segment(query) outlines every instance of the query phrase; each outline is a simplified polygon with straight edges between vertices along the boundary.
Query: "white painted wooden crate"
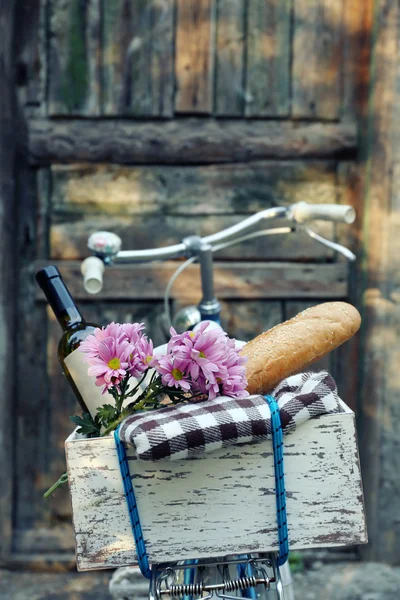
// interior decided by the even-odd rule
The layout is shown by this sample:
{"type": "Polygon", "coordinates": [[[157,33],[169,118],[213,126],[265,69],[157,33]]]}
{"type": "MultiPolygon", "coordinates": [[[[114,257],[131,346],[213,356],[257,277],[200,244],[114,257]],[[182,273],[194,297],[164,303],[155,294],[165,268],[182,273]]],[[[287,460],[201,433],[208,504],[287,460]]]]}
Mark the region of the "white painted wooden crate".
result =
{"type": "MultiPolygon", "coordinates": [[[[275,505],[273,455],[271,440],[255,444],[232,447],[214,452],[203,458],[174,461],[146,462],[137,460],[132,449],[128,450],[134,487],[150,562],[176,561],[185,559],[278,550],[275,505]]],[[[285,473],[290,549],[342,546],[366,543],[367,539],[354,413],[342,402],[342,412],[318,417],[303,424],[294,432],[285,436],[285,473]]],[[[74,432],[66,442],[66,453],[73,512],[78,570],[104,569],[136,564],[136,553],[120,473],[114,438],[82,439],[74,432]]]]}

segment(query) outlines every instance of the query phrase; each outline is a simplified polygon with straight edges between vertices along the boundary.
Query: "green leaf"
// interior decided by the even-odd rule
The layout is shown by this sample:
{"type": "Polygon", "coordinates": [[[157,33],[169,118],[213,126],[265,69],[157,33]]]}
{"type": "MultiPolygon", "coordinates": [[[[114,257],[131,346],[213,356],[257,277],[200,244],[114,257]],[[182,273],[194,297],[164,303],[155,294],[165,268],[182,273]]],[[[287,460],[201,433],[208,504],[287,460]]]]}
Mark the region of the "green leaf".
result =
{"type": "Polygon", "coordinates": [[[70,417],[71,421],[80,427],[77,431],[79,434],[86,435],[89,437],[96,437],[100,436],[101,425],[97,417],[93,420],[90,414],[86,413],[83,413],[82,416],[78,416],[78,415],[70,417]]]}
{"type": "Polygon", "coordinates": [[[97,409],[97,414],[96,416],[104,427],[107,427],[118,415],[116,409],[116,407],[110,404],[105,404],[97,409]]]}

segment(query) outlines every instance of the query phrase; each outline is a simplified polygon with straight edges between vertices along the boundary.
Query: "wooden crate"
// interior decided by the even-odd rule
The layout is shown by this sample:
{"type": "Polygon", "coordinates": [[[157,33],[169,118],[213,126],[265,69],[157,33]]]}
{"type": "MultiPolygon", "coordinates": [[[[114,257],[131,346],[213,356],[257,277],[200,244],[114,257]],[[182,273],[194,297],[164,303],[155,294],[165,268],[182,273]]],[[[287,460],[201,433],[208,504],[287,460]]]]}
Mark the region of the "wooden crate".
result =
{"type": "MultiPolygon", "coordinates": [[[[132,447],[128,452],[135,491],[149,558],[151,563],[252,552],[277,550],[277,535],[275,505],[273,457],[271,440],[260,443],[231,447],[213,452],[205,457],[174,461],[145,462],[136,459],[132,447]]],[[[342,412],[318,417],[307,422],[285,437],[285,471],[290,549],[342,546],[366,543],[367,538],[354,413],[342,402],[342,412]]],[[[104,569],[136,564],[136,554],[113,437],[85,439],[74,433],[66,440],[66,453],[73,512],[78,570],[104,569]]]]}

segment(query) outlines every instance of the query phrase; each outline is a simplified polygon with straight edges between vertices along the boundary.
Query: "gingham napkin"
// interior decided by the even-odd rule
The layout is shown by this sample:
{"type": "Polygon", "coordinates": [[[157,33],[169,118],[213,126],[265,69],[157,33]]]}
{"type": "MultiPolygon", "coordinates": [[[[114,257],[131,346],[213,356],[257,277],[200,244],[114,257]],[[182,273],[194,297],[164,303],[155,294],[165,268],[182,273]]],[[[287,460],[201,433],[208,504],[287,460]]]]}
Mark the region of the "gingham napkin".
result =
{"type": "MultiPolygon", "coordinates": [[[[218,397],[212,401],[208,400],[196,403],[188,403],[130,416],[125,419],[120,428],[120,439],[134,446],[139,459],[154,461],[164,459],[181,459],[204,454],[229,445],[255,442],[271,437],[271,419],[269,405],[263,397],[254,395],[243,399],[235,399],[224,396],[218,397]]],[[[335,381],[326,371],[316,373],[304,373],[292,376],[282,381],[271,393],[279,405],[283,432],[293,431],[298,425],[315,416],[325,413],[337,412],[339,408],[338,396],[335,381]]]]}

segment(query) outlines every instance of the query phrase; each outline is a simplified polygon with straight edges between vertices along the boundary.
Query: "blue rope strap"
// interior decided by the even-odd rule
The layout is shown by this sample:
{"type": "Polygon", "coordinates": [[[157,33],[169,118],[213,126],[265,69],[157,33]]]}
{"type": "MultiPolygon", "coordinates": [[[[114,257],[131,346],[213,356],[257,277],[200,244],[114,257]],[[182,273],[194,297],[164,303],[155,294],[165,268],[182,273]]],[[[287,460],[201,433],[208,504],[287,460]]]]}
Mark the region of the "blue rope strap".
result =
{"type": "Polygon", "coordinates": [[[279,408],[275,399],[270,396],[263,396],[269,405],[271,413],[271,417],[272,439],[274,455],[275,486],[276,496],[276,507],[278,531],[279,553],[277,561],[278,566],[282,566],[287,561],[289,554],[288,532],[286,512],[286,496],[284,478],[283,447],[283,436],[279,408]]]}
{"type": "MultiPolygon", "coordinates": [[[[269,403],[271,414],[272,438],[274,454],[274,462],[277,518],[279,547],[278,566],[282,566],[287,561],[289,553],[288,533],[286,511],[286,497],[284,481],[283,458],[283,437],[279,409],[277,402],[270,396],[265,396],[265,400],[269,403]]],[[[125,494],[128,507],[130,520],[138,558],[139,567],[144,577],[151,579],[151,572],[141,526],[134,490],[132,484],[126,452],[124,444],[120,441],[119,428],[117,428],[114,435],[125,494]]]]}
{"type": "Polygon", "coordinates": [[[125,447],[120,438],[119,433],[119,426],[114,433],[114,437],[116,445],[122,479],[127,503],[128,507],[130,520],[138,558],[138,562],[142,575],[150,580],[152,575],[150,568],[145,544],[142,532],[138,510],[130,473],[125,447]]]}

